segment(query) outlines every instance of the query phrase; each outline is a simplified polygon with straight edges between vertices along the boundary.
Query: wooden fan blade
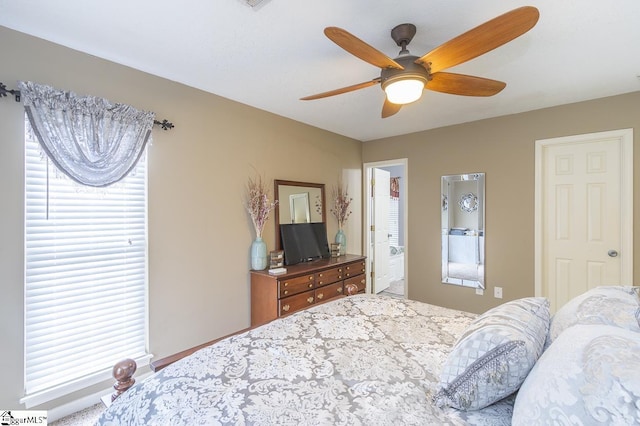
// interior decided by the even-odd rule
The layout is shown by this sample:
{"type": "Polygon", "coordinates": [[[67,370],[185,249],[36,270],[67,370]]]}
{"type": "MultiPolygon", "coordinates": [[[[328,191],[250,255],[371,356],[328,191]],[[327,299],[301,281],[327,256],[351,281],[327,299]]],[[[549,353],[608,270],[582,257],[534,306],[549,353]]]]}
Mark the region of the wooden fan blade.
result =
{"type": "Polygon", "coordinates": [[[384,54],[348,32],[338,27],[328,27],[323,31],[327,37],[343,49],[366,62],[383,69],[390,68],[398,69],[402,70],[404,67],[384,54]]]}
{"type": "Polygon", "coordinates": [[[513,10],[497,17],[439,46],[415,61],[417,63],[425,65],[429,64],[431,73],[435,73],[470,60],[494,49],[514,39],[530,30],[538,22],[539,12],[535,7],[525,6],[513,10]]]}
{"type": "Polygon", "coordinates": [[[401,104],[397,104],[390,102],[385,98],[385,101],[383,105],[381,116],[382,118],[386,118],[391,116],[399,112],[402,107],[402,105],[401,104]]]}
{"type": "Polygon", "coordinates": [[[506,83],[499,81],[473,76],[443,72],[432,74],[432,78],[424,88],[431,90],[444,93],[468,96],[492,96],[498,93],[506,87],[506,83]]]}
{"type": "Polygon", "coordinates": [[[381,79],[382,78],[378,77],[370,81],[357,84],[325,92],[300,98],[300,100],[313,100],[332,96],[353,91],[372,86],[380,83],[381,79]]]}

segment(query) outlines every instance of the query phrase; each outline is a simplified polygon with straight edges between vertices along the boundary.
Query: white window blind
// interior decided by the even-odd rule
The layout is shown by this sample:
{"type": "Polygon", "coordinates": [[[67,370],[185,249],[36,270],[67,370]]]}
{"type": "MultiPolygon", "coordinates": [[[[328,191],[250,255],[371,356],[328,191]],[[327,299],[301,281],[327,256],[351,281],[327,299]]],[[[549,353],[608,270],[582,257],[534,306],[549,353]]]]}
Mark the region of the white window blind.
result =
{"type": "Polygon", "coordinates": [[[25,189],[25,396],[23,400],[28,406],[58,397],[67,392],[107,379],[114,364],[124,358],[143,359],[147,354],[147,177],[145,159],[141,159],[134,172],[120,182],[105,188],[93,188],[81,186],[55,170],[55,166],[43,155],[26,119],[25,189]],[[38,400],[29,404],[32,397],[38,400]]]}
{"type": "Polygon", "coordinates": [[[399,246],[399,198],[390,197],[389,205],[388,230],[390,235],[389,240],[390,246],[397,247],[399,246]]]}

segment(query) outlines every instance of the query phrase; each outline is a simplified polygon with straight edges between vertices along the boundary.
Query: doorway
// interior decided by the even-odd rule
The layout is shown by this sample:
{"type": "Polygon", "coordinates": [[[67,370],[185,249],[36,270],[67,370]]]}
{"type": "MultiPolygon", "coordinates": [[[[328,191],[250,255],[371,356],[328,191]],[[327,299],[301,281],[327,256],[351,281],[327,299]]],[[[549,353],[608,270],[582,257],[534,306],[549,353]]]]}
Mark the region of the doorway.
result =
{"type": "Polygon", "coordinates": [[[536,141],[535,192],[535,294],[549,298],[553,312],[570,299],[592,288],[603,285],[632,285],[633,261],[633,129],[617,130],[536,141]]]}
{"type": "Polygon", "coordinates": [[[395,297],[408,298],[408,277],[406,272],[408,263],[407,230],[407,215],[408,196],[407,173],[407,159],[397,159],[370,163],[365,163],[363,169],[366,192],[364,233],[369,274],[367,276],[367,293],[380,294],[395,297]]]}

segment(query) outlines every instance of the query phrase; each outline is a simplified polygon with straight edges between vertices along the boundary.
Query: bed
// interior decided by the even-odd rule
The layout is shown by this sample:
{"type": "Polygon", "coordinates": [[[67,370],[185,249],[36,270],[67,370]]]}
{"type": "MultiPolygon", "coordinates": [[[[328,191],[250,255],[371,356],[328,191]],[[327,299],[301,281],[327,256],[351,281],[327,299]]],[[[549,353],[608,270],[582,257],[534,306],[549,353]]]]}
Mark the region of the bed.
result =
{"type": "Polygon", "coordinates": [[[452,346],[474,318],[472,314],[413,301],[370,295],[356,295],[323,304],[272,322],[263,326],[221,341],[171,365],[125,392],[99,419],[98,425],[217,424],[365,425],[484,424],[508,424],[513,402],[508,400],[483,410],[470,412],[437,408],[431,402],[438,380],[440,369],[452,346]]]}
{"type": "Polygon", "coordinates": [[[479,315],[443,308],[419,302],[376,295],[355,295],[328,302],[216,342],[174,363],[127,390],[99,418],[97,425],[221,425],[449,425],[640,424],[640,313],[638,287],[599,287],[571,300],[551,318],[547,298],[531,297],[510,301],[479,315]]]}

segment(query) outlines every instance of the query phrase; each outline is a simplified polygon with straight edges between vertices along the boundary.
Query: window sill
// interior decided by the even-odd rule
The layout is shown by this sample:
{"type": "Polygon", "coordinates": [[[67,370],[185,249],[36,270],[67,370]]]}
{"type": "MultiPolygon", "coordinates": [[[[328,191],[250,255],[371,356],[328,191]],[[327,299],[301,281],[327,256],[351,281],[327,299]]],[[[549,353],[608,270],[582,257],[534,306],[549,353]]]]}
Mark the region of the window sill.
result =
{"type": "MultiPolygon", "coordinates": [[[[20,399],[20,403],[25,405],[27,409],[59,398],[88,387],[113,378],[112,373],[112,367],[93,374],[53,387],[26,395],[20,399]]],[[[153,356],[152,354],[148,354],[135,359],[137,366],[147,365],[153,356]]]]}

